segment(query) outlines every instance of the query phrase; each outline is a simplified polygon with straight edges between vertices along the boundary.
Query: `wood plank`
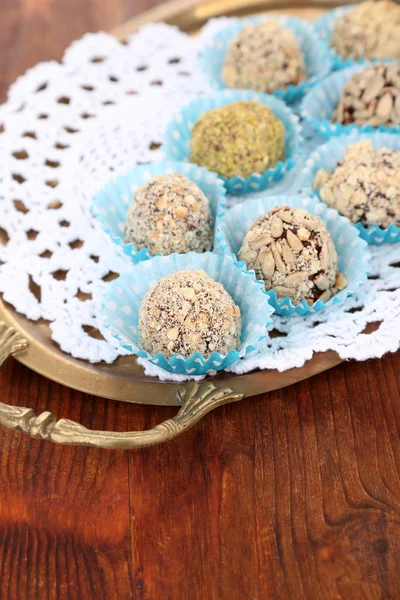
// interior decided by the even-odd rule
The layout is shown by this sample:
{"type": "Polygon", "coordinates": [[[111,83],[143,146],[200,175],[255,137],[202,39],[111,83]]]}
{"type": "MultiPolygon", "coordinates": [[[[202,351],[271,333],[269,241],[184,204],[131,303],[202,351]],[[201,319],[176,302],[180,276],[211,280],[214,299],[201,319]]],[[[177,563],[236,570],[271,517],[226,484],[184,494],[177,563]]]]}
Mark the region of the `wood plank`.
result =
{"type": "MultiPolygon", "coordinates": [[[[400,410],[398,387],[393,366],[400,364],[398,356],[365,363],[347,363],[289,388],[224,407],[171,444],[129,454],[132,513],[134,517],[133,547],[135,582],[145,599],[174,597],[174,591],[179,590],[182,598],[219,600],[249,598],[344,599],[399,597],[400,542],[398,457],[400,410]]],[[[152,427],[164,413],[156,408],[140,419],[129,410],[130,426],[152,427]]]]}
{"type": "Polygon", "coordinates": [[[5,100],[5,93],[11,80],[11,74],[14,69],[14,63],[21,32],[22,8],[21,4],[22,0],[2,0],[2,18],[0,26],[1,35],[0,38],[0,101],[5,100]]]}
{"type": "MultiPolygon", "coordinates": [[[[0,599],[5,600],[22,600],[102,598],[121,600],[133,598],[132,585],[128,473],[128,454],[103,452],[94,449],[59,447],[46,442],[34,441],[25,436],[2,429],[0,433],[0,599]]],[[[12,360],[1,375],[0,396],[12,404],[35,405],[40,410],[49,410],[88,423],[91,427],[127,429],[127,406],[121,403],[99,401],[93,397],[84,396],[42,379],[12,360]]]]}

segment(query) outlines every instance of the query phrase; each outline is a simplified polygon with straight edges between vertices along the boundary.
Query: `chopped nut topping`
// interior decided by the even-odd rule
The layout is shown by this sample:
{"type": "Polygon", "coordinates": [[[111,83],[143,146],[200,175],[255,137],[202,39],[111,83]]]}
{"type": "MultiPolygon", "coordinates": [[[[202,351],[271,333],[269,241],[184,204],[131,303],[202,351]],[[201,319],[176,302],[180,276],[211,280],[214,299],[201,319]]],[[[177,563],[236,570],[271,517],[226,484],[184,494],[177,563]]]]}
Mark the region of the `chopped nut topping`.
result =
{"type": "Polygon", "coordinates": [[[347,284],[347,280],[343,274],[341,273],[339,273],[337,274],[335,284],[336,288],[340,290],[345,288],[347,284]]]}
{"type": "Polygon", "coordinates": [[[288,230],[287,233],[287,238],[288,242],[293,249],[293,250],[300,251],[303,249],[303,245],[299,238],[290,230],[288,230]]]}
{"type": "Polygon", "coordinates": [[[253,241],[253,249],[256,250],[269,243],[270,243],[271,240],[271,236],[261,236],[261,237],[253,241]]]}
{"type": "Polygon", "coordinates": [[[196,212],[200,210],[201,206],[200,205],[192,195],[187,195],[185,198],[186,203],[189,204],[190,207],[192,211],[196,212]]]}
{"type": "Polygon", "coordinates": [[[177,339],[179,334],[179,330],[178,327],[174,327],[167,331],[167,336],[169,340],[175,340],[177,339]]]}
{"type": "Polygon", "coordinates": [[[314,180],[314,188],[319,190],[320,197],[327,204],[335,208],[354,223],[360,222],[366,227],[376,224],[383,228],[389,227],[392,223],[400,227],[400,151],[392,150],[384,147],[375,149],[371,140],[364,140],[349,146],[346,151],[342,160],[333,172],[322,170],[318,171],[314,180]]]}
{"type": "Polygon", "coordinates": [[[285,89],[289,84],[297,85],[306,78],[304,58],[296,38],[291,30],[281,26],[277,20],[271,19],[257,24],[252,24],[244,27],[232,41],[229,46],[222,73],[222,77],[228,87],[232,88],[249,89],[271,93],[278,89],[285,89]]]}
{"type": "Polygon", "coordinates": [[[333,295],[341,282],[346,285],[345,277],[338,275],[336,250],[324,222],[318,217],[300,209],[280,206],[261,216],[253,223],[242,244],[239,254],[240,260],[244,260],[248,268],[255,270],[257,278],[264,280],[267,290],[273,289],[279,298],[290,296],[293,304],[298,304],[305,299],[310,305],[319,298],[327,298],[327,292],[333,295]],[[279,229],[280,235],[276,235],[279,229]]]}
{"type": "Polygon", "coordinates": [[[332,295],[330,290],[325,290],[319,297],[318,299],[322,301],[322,302],[326,302],[330,299],[332,295]]]}
{"type": "Polygon", "coordinates": [[[241,317],[239,308],[221,284],[216,282],[203,271],[179,271],[173,275],[164,277],[146,294],[141,306],[139,316],[139,334],[143,349],[153,356],[160,352],[168,358],[177,353],[187,357],[199,351],[205,358],[215,351],[225,355],[240,345],[241,317]]]}
{"type": "Polygon", "coordinates": [[[400,65],[394,63],[375,63],[355,73],[344,87],[342,97],[334,113],[333,120],[347,125],[353,123],[360,126],[369,125],[376,127],[383,124],[389,126],[400,124],[400,65]]]}
{"type": "Polygon", "coordinates": [[[178,206],[175,211],[176,216],[180,218],[185,218],[188,214],[188,210],[187,208],[182,206],[178,206]]]}
{"type": "Polygon", "coordinates": [[[276,215],[274,215],[271,220],[270,229],[271,233],[274,238],[277,238],[281,237],[283,230],[283,223],[281,219],[276,215]]]}
{"type": "Polygon", "coordinates": [[[202,191],[194,182],[179,174],[175,173],[168,175],[156,176],[136,191],[128,215],[125,231],[125,242],[133,244],[136,249],[148,248],[151,254],[170,254],[174,252],[183,253],[191,251],[202,252],[210,250],[212,245],[212,220],[208,200],[202,191]]]}
{"type": "Polygon", "coordinates": [[[368,0],[357,5],[350,11],[338,17],[335,24],[331,41],[331,45],[342,57],[357,60],[364,58],[375,58],[379,59],[400,57],[400,6],[391,0],[384,0],[376,1],[368,0]]]}

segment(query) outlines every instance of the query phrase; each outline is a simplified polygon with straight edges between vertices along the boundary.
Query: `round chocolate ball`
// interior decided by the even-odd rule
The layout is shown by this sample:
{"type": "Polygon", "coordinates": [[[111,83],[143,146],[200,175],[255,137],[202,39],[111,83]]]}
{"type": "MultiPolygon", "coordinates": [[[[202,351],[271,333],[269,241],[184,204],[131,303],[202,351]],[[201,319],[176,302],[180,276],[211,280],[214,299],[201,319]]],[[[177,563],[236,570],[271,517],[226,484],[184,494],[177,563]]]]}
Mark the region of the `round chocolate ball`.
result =
{"type": "Polygon", "coordinates": [[[339,55],[346,59],[359,60],[364,58],[373,59],[400,58],[400,7],[397,3],[390,0],[368,0],[357,5],[351,10],[339,16],[335,23],[331,40],[331,45],[339,55]]]}
{"type": "Polygon", "coordinates": [[[146,295],[141,305],[139,317],[139,335],[144,350],[153,356],[161,352],[168,359],[177,353],[187,357],[199,351],[206,359],[213,351],[224,355],[240,346],[241,318],[240,310],[222,284],[215,281],[202,270],[194,271],[183,270],[171,275],[163,277],[146,295]]]}
{"type": "Polygon", "coordinates": [[[389,127],[400,124],[400,65],[395,62],[392,63],[375,63],[355,73],[344,86],[343,93],[334,113],[333,120],[346,125],[354,123],[359,126],[368,125],[375,127],[382,125],[389,127]]]}
{"type": "Polygon", "coordinates": [[[345,286],[344,276],[338,274],[338,260],[334,244],[324,222],[320,218],[301,209],[279,206],[258,218],[251,227],[245,237],[239,253],[239,259],[245,261],[248,269],[254,269],[258,279],[264,280],[267,290],[274,290],[280,300],[288,296],[295,306],[304,300],[310,305],[319,299],[325,302],[340,288],[345,286]]]}
{"type": "Polygon", "coordinates": [[[152,255],[160,254],[185,253],[190,251],[203,252],[212,249],[212,239],[213,235],[212,220],[208,200],[202,191],[194,182],[179,174],[175,173],[154,177],[135,192],[132,204],[129,209],[125,229],[125,243],[132,243],[137,250],[147,248],[152,255]]]}
{"type": "Polygon", "coordinates": [[[314,188],[319,190],[320,197],[327,204],[336,209],[354,223],[360,222],[366,227],[377,225],[385,229],[392,224],[400,228],[400,151],[383,147],[379,148],[374,148],[371,140],[363,140],[349,146],[335,170],[331,172],[321,169],[317,172],[314,182],[314,188]]]}
{"type": "Polygon", "coordinates": [[[266,170],[275,166],[278,161],[283,161],[285,156],[285,129],[283,123],[276,117],[268,106],[256,101],[239,101],[206,112],[193,127],[191,142],[191,161],[205,167],[227,178],[238,176],[247,177],[254,173],[262,174],[266,170]]]}
{"type": "Polygon", "coordinates": [[[290,84],[297,85],[306,78],[304,59],[296,37],[292,31],[282,26],[275,20],[268,20],[244,27],[230,43],[222,71],[222,77],[227,86],[231,88],[248,89],[264,92],[271,93],[279,89],[285,89],[290,84]]]}

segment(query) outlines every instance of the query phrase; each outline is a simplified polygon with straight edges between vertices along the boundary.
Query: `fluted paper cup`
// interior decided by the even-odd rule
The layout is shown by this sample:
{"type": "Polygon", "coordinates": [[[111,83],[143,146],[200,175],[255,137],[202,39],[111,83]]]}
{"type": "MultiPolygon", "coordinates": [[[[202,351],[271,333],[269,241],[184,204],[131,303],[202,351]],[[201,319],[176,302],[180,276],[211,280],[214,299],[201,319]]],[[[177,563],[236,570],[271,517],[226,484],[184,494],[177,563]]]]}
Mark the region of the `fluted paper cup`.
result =
{"type": "Polygon", "coordinates": [[[352,66],[357,62],[365,62],[363,61],[356,61],[343,57],[335,51],[335,49],[331,47],[331,41],[336,21],[339,17],[353,10],[357,5],[351,5],[349,6],[342,6],[326,12],[312,23],[312,26],[315,32],[325,46],[326,50],[330,56],[334,70],[337,70],[352,66]]]}
{"type": "MultiPolygon", "coordinates": [[[[310,156],[303,174],[302,185],[304,193],[310,195],[315,196],[322,201],[318,190],[314,190],[313,184],[317,171],[322,168],[328,171],[333,171],[337,167],[337,163],[341,161],[347,148],[352,144],[362,140],[371,140],[375,148],[387,147],[391,149],[400,151],[400,136],[386,133],[376,132],[372,133],[361,134],[353,133],[349,135],[344,135],[331,139],[325,144],[321,146],[310,156]]],[[[380,245],[386,243],[392,244],[400,241],[400,228],[393,224],[385,229],[376,225],[367,228],[360,222],[354,226],[359,230],[361,238],[365,240],[371,245],[380,245]]]]}
{"type": "Polygon", "coordinates": [[[216,89],[228,89],[222,78],[222,69],[230,43],[244,27],[268,20],[277,20],[282,26],[291,30],[297,38],[301,51],[304,57],[307,75],[307,79],[296,85],[291,84],[282,89],[275,90],[272,94],[287,103],[294,103],[303,97],[305,93],[332,70],[332,63],[331,54],[326,46],[315,33],[309,24],[295,17],[281,16],[274,16],[270,17],[256,17],[237,20],[217,33],[212,39],[205,44],[201,51],[201,65],[211,84],[216,89]]]}
{"type": "Polygon", "coordinates": [[[296,314],[301,316],[306,314],[318,312],[326,308],[343,301],[349,296],[359,292],[367,281],[368,265],[368,255],[366,242],[360,239],[358,230],[352,226],[348,219],[339,215],[337,211],[329,208],[316,198],[309,198],[297,196],[273,196],[259,198],[239,204],[227,211],[219,227],[217,234],[220,245],[224,252],[234,256],[238,266],[244,267],[245,263],[237,258],[241,246],[248,231],[255,220],[275,207],[284,205],[305,210],[320,217],[325,223],[334,243],[338,256],[338,269],[347,279],[347,286],[325,302],[318,300],[310,307],[305,300],[294,306],[289,296],[279,300],[274,290],[267,291],[271,304],[279,315],[287,316],[296,314]]]}
{"type": "Polygon", "coordinates": [[[174,161],[160,161],[136,167],[124,175],[116,177],[107,184],[103,188],[95,197],[92,204],[92,213],[101,224],[103,229],[134,263],[150,259],[151,255],[148,249],[136,250],[133,244],[125,242],[124,236],[128,210],[131,204],[135,191],[155,176],[176,173],[183,175],[195,183],[203,192],[209,201],[210,211],[214,221],[214,240],[213,249],[218,252],[218,247],[215,243],[215,233],[217,225],[224,212],[226,191],[222,179],[215,174],[202,167],[193,164],[174,161]]]}
{"type": "Polygon", "coordinates": [[[256,281],[253,275],[237,266],[231,257],[222,254],[218,255],[211,253],[198,254],[194,252],[180,255],[176,254],[156,257],[150,260],[136,264],[130,272],[124,274],[111,284],[103,300],[102,315],[103,324],[121,344],[124,348],[140,357],[146,358],[159,367],[173,373],[192,375],[203,375],[223,370],[249,353],[258,348],[262,340],[268,336],[267,329],[271,322],[271,315],[273,311],[261,282],[256,281]],[[166,358],[162,353],[151,357],[142,347],[138,331],[140,307],[146,293],[164,276],[171,275],[181,270],[203,270],[213,279],[221,283],[241,310],[242,327],[240,347],[223,355],[215,351],[207,357],[198,352],[188,358],[176,353],[172,358],[166,358]]]}
{"type": "Polygon", "coordinates": [[[342,97],[344,87],[354,74],[374,63],[366,62],[336,72],[329,75],[313,88],[309,91],[302,101],[300,108],[301,116],[319,133],[326,138],[337,136],[355,131],[359,133],[374,132],[378,131],[390,133],[400,133],[400,125],[394,125],[390,127],[383,125],[376,127],[369,125],[360,126],[353,123],[352,124],[344,125],[338,122],[332,122],[335,109],[342,97]]]}
{"type": "Polygon", "coordinates": [[[234,102],[255,100],[268,106],[272,111],[283,123],[285,127],[285,161],[278,162],[274,168],[268,169],[262,174],[255,173],[246,178],[239,176],[228,178],[220,176],[224,181],[227,191],[233,195],[242,195],[264,190],[272,183],[283,178],[286,172],[293,168],[300,154],[302,142],[301,128],[298,117],[280,100],[274,96],[250,91],[225,90],[217,93],[213,96],[196,99],[181,110],[169,124],[166,132],[162,149],[169,159],[184,161],[189,161],[190,153],[191,131],[194,125],[205,112],[234,102]]]}

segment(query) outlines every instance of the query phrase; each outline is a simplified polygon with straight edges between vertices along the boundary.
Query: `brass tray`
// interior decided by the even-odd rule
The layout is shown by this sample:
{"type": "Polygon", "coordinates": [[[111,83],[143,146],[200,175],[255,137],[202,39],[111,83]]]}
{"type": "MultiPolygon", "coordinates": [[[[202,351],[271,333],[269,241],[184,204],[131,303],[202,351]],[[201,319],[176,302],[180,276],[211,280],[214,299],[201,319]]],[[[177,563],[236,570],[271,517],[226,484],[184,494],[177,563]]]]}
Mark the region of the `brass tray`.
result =
{"type": "MultiPolygon", "coordinates": [[[[40,374],[59,383],[83,392],[122,401],[158,405],[178,405],[182,407],[177,416],[149,432],[118,433],[110,432],[92,432],[77,424],[63,419],[57,423],[49,412],[37,417],[31,409],[9,407],[0,402],[0,424],[10,428],[24,431],[34,437],[39,437],[66,444],[81,444],[112,448],[130,448],[153,444],[173,438],[215,407],[227,402],[282,388],[317,374],[340,363],[340,357],[333,351],[317,354],[302,367],[281,373],[274,371],[257,371],[239,376],[228,373],[219,374],[199,386],[195,384],[183,386],[176,383],[168,383],[146,376],[134,357],[120,357],[112,366],[102,363],[94,365],[63,353],[51,339],[51,332],[46,322],[32,322],[16,312],[12,306],[0,301],[0,365],[10,355],[16,356],[20,362],[40,374]]],[[[221,15],[250,15],[272,12],[288,13],[306,19],[311,20],[338,4],[332,1],[318,2],[255,0],[214,0],[198,2],[193,0],[171,0],[121,25],[112,32],[120,39],[128,36],[145,23],[162,20],[179,27],[188,33],[195,34],[209,18],[221,15]]]]}

